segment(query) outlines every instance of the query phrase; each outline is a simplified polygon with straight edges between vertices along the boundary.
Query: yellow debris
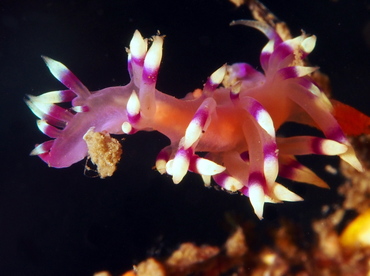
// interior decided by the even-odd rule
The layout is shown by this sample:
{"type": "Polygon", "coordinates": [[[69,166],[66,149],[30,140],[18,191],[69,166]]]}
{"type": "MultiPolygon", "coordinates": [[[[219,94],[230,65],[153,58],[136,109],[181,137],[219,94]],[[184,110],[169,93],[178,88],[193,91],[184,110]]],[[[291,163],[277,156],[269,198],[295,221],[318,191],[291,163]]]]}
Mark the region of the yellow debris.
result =
{"type": "Polygon", "coordinates": [[[84,135],[83,139],[85,140],[88,147],[88,153],[91,160],[97,167],[98,174],[102,178],[112,175],[116,169],[116,166],[119,161],[121,157],[122,151],[122,147],[119,141],[110,136],[109,133],[101,132],[94,132],[92,128],[84,135]]]}
{"type": "Polygon", "coordinates": [[[370,247],[370,208],[368,210],[361,214],[347,226],[343,232],[340,237],[340,242],[344,247],[353,248],[361,248],[370,247]]]}

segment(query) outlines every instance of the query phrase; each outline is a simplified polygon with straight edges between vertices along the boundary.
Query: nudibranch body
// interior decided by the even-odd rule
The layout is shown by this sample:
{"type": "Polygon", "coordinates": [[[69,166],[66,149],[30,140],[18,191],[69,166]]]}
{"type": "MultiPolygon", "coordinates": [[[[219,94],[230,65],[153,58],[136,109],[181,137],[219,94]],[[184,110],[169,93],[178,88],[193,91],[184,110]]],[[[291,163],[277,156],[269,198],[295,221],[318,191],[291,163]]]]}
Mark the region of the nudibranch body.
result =
{"type": "Polygon", "coordinates": [[[137,30],[130,43],[128,54],[128,65],[131,81],[128,85],[108,88],[91,93],[64,65],[49,58],[44,59],[52,74],[70,90],[49,92],[39,96],[28,96],[27,104],[40,119],[37,124],[42,132],[54,139],[37,146],[31,154],[38,155],[51,167],[67,167],[87,156],[88,149],[86,136],[90,133],[133,134],[139,131],[158,131],[170,138],[171,144],[159,152],[156,162],[158,172],[171,174],[174,183],[179,183],[188,171],[200,174],[205,184],[209,185],[212,177],[216,183],[226,190],[239,192],[249,197],[257,216],[262,219],[264,202],[298,201],[303,199],[275,181],[277,176],[322,187],[328,186],[311,171],[296,160],[295,156],[312,154],[337,155],[360,171],[361,166],[343,132],[331,113],[332,104],[308,76],[317,68],[304,66],[303,59],[314,49],[316,37],[303,35],[283,41],[272,27],[260,22],[241,20],[232,23],[253,27],[263,32],[269,40],[261,52],[260,61],[264,74],[245,63],[239,63],[228,66],[224,65],[213,73],[207,80],[203,88],[190,93],[182,100],[158,91],[155,87],[162,55],[163,36],[157,35],[150,40],[144,39],[137,30]],[[276,137],[276,130],[287,120],[316,127],[323,132],[325,138],[310,136],[276,137]],[[62,108],[58,103],[72,101],[69,109],[62,108]],[[203,157],[198,156],[199,151],[203,153],[203,157]]]}

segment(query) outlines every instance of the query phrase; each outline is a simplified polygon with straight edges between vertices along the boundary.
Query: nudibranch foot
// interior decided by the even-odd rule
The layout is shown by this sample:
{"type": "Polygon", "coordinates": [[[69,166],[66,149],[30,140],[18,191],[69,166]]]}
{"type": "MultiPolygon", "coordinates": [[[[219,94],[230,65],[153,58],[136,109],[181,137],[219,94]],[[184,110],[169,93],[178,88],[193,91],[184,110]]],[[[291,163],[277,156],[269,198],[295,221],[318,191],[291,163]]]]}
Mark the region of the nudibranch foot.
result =
{"type": "Polygon", "coordinates": [[[332,113],[332,103],[309,76],[318,68],[306,66],[303,60],[314,48],[317,37],[304,34],[284,41],[273,28],[264,23],[245,20],[239,20],[232,23],[253,27],[263,32],[269,40],[259,56],[263,72],[259,72],[247,63],[238,63],[231,65],[223,65],[207,78],[203,88],[187,94],[185,98],[178,99],[155,89],[162,57],[163,36],[157,35],[145,40],[139,31],[135,31],[128,50],[128,69],[131,79],[130,83],[124,86],[106,88],[95,92],[90,92],[69,69],[59,62],[43,57],[52,74],[69,90],[48,92],[40,96],[28,96],[26,103],[39,119],[38,126],[43,133],[53,139],[37,146],[30,154],[39,156],[50,166],[60,168],[69,166],[88,156],[97,166],[101,178],[112,175],[122,151],[118,141],[108,134],[133,134],[139,131],[158,131],[170,138],[170,144],[159,152],[155,164],[158,172],[170,174],[174,183],[180,183],[188,171],[199,174],[206,186],[210,186],[212,178],[222,189],[248,196],[257,216],[262,219],[264,202],[299,201],[303,199],[276,181],[279,177],[327,188],[327,184],[308,168],[298,162],[295,155],[337,155],[358,170],[362,169],[353,149],[332,113]],[[314,127],[321,131],[324,137],[302,136],[276,137],[276,132],[285,122],[293,122],[314,127]],[[71,103],[71,108],[63,108],[60,103],[71,103]]]}

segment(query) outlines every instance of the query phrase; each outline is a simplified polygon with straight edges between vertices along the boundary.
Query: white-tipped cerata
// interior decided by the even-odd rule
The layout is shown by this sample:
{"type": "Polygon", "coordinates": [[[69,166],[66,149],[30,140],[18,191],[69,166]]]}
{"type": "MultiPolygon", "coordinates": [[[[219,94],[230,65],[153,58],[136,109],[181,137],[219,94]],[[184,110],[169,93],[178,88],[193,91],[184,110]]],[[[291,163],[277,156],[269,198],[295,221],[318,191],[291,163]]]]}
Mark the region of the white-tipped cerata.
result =
{"type": "Polygon", "coordinates": [[[212,113],[215,109],[217,104],[214,99],[210,97],[210,98],[205,99],[196,112],[185,132],[184,141],[183,147],[186,149],[190,147],[201,137],[202,133],[206,130],[209,125],[211,118],[212,113]]]}
{"type": "Polygon", "coordinates": [[[131,94],[127,103],[126,109],[129,116],[133,117],[139,114],[140,112],[140,102],[138,97],[134,89],[131,94]]]}
{"type": "Polygon", "coordinates": [[[226,74],[226,70],[227,68],[226,64],[222,66],[213,73],[212,74],[210,77],[212,84],[217,85],[221,84],[226,74]]]}
{"type": "Polygon", "coordinates": [[[123,133],[128,134],[130,134],[131,133],[133,129],[131,124],[128,122],[124,122],[121,127],[123,133]]]}
{"type": "Polygon", "coordinates": [[[163,37],[158,35],[153,37],[153,42],[147,53],[146,58],[145,56],[144,67],[148,70],[157,71],[159,67],[162,57],[163,37]]]}
{"type": "Polygon", "coordinates": [[[202,158],[198,157],[200,158],[196,158],[195,165],[197,172],[198,173],[202,175],[214,175],[223,172],[226,168],[223,166],[219,165],[216,163],[210,160],[202,158]]]}
{"type": "Polygon", "coordinates": [[[293,201],[293,202],[297,201],[301,201],[303,200],[301,197],[287,189],[287,188],[280,184],[276,183],[276,184],[273,189],[273,193],[278,200],[287,201],[293,201]]]}
{"type": "Polygon", "coordinates": [[[70,72],[68,68],[63,64],[62,63],[45,56],[42,56],[42,57],[49,69],[53,76],[57,79],[62,82],[62,79],[70,72]]]}
{"type": "Polygon", "coordinates": [[[183,149],[185,148],[180,148],[177,152],[172,163],[171,160],[167,163],[167,172],[170,171],[169,174],[173,173],[172,174],[174,183],[177,184],[181,181],[186,174],[189,168],[190,162],[190,157],[192,156],[192,152],[191,148],[187,150],[183,149]]]}
{"type": "Polygon", "coordinates": [[[311,53],[313,50],[315,46],[316,42],[317,39],[315,35],[312,35],[312,36],[305,38],[301,44],[302,48],[303,48],[304,52],[309,53],[311,53]]]}
{"type": "Polygon", "coordinates": [[[262,186],[258,184],[253,184],[248,187],[248,192],[251,204],[253,208],[255,213],[259,219],[263,219],[263,212],[265,197],[264,191],[262,186]]]}
{"type": "Polygon", "coordinates": [[[134,34],[130,42],[130,52],[131,58],[138,59],[142,59],[144,58],[147,51],[147,44],[145,40],[142,36],[140,32],[137,30],[135,30],[134,34]]]}
{"type": "Polygon", "coordinates": [[[243,185],[240,181],[235,178],[231,176],[228,176],[224,179],[223,188],[229,191],[235,192],[236,191],[240,190],[243,186],[243,185]]]}

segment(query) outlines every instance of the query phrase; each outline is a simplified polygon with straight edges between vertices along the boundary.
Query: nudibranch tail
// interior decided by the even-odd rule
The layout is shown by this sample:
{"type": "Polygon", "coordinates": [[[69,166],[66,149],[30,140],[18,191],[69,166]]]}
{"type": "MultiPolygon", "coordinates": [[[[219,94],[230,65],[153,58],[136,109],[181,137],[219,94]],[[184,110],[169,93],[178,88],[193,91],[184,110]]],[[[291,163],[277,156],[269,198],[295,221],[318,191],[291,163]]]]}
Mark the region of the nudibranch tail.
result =
{"type": "Polygon", "coordinates": [[[324,188],[329,186],[313,172],[295,158],[299,155],[337,155],[358,170],[362,169],[353,149],[332,113],[334,107],[309,75],[318,68],[306,66],[304,60],[315,47],[316,37],[304,34],[284,41],[273,28],[264,23],[244,20],[231,22],[258,29],[265,34],[269,41],[262,50],[260,60],[263,72],[258,71],[247,63],[220,66],[206,81],[203,88],[190,93],[183,99],[177,99],[155,89],[162,57],[163,36],[157,35],[145,40],[139,31],[135,31],[128,50],[128,69],[131,80],[126,86],[111,87],[91,93],[62,63],[43,57],[51,72],[69,90],[49,92],[39,96],[28,96],[26,103],[39,119],[38,126],[41,131],[52,139],[37,146],[30,154],[39,156],[52,167],[67,167],[88,155],[97,166],[101,177],[109,176],[113,173],[121,151],[120,145],[108,134],[133,134],[139,131],[158,131],[170,138],[170,144],[159,152],[155,165],[159,173],[171,175],[174,183],[180,183],[188,171],[199,174],[207,187],[212,179],[223,189],[248,196],[257,216],[263,218],[264,202],[299,201],[303,199],[276,181],[278,177],[311,184],[324,188]],[[276,132],[285,122],[294,122],[311,126],[320,130],[325,137],[299,135],[288,137],[276,137],[276,132]],[[71,107],[65,108],[58,104],[69,102],[71,107]],[[103,173],[99,166],[105,166],[103,173]]]}

